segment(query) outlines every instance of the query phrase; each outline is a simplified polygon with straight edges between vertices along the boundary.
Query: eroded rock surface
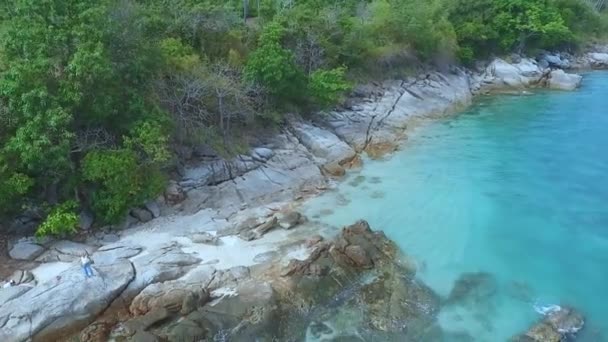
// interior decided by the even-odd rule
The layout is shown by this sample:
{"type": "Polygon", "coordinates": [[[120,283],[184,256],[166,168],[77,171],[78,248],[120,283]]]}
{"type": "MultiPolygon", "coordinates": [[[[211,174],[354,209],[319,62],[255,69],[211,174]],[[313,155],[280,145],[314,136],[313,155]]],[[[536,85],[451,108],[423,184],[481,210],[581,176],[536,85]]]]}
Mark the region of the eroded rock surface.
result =
{"type": "Polygon", "coordinates": [[[135,274],[133,267],[129,261],[120,260],[113,264],[98,265],[94,268],[98,276],[85,279],[80,266],[75,266],[63,272],[59,276],[60,280],[54,279],[39,285],[19,296],[17,300],[11,300],[0,306],[0,340],[5,342],[22,341],[34,336],[34,341],[51,341],[57,338],[57,334],[63,334],[70,330],[82,328],[89,323],[112,302],[133,279],[135,274]]]}

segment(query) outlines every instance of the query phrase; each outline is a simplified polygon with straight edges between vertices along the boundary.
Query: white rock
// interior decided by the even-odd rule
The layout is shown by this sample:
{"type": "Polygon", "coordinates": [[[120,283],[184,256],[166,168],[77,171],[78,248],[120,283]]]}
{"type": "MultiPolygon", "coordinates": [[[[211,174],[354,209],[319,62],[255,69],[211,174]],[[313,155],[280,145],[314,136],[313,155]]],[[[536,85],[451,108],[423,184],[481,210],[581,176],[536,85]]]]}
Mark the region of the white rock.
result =
{"type": "Polygon", "coordinates": [[[551,71],[549,76],[548,83],[549,88],[553,89],[564,90],[573,90],[579,87],[582,81],[582,76],[575,74],[569,74],[560,69],[551,71]]]}
{"type": "Polygon", "coordinates": [[[608,67],[608,53],[604,53],[594,52],[595,53],[590,53],[587,55],[591,61],[591,65],[594,67],[608,67]]]}

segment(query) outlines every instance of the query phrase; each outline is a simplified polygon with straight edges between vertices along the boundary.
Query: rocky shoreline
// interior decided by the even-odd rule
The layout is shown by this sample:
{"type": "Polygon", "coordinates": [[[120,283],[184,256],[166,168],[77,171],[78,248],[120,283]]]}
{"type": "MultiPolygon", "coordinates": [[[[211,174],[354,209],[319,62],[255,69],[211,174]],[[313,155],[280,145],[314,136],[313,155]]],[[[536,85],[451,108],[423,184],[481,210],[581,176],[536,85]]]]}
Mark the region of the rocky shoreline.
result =
{"type": "MultiPolygon", "coordinates": [[[[474,71],[456,68],[444,73],[435,71],[414,77],[358,87],[342,109],[326,113],[313,122],[292,116],[281,132],[259,139],[256,149],[231,161],[217,160],[206,150],[183,150],[183,155],[192,161],[180,170],[181,180],[170,183],[163,197],[134,210],[118,231],[103,231],[81,242],[22,240],[12,242],[8,254],[13,258],[30,262],[29,271],[15,271],[16,286],[0,290],[0,341],[47,341],[72,339],[87,341],[168,341],[210,340],[251,341],[254,336],[260,341],[300,341],[307,335],[310,340],[350,341],[367,340],[361,331],[383,340],[403,340],[404,335],[416,340],[440,340],[443,335],[435,320],[441,302],[432,291],[415,280],[414,269],[383,234],[372,232],[364,221],[339,231],[308,221],[295,210],[300,202],[328,188],[349,169],[362,166],[361,153],[376,159],[395,150],[413,119],[450,114],[470,104],[475,95],[498,91],[521,92],[530,86],[572,91],[581,84],[581,77],[561,70],[608,67],[608,49],[600,48],[581,56],[546,55],[539,59],[513,58],[511,63],[498,58],[474,71]],[[338,306],[350,308],[366,318],[355,331],[339,325],[339,320],[354,320],[330,309],[338,306]],[[84,280],[77,258],[85,250],[92,255],[98,276],[84,280]]],[[[519,340],[540,341],[560,341],[564,335],[552,315],[536,330],[547,334],[528,333],[519,340]]],[[[82,226],[90,226],[90,218],[84,213],[82,226]]],[[[570,313],[559,316],[572,321],[570,313]]]]}

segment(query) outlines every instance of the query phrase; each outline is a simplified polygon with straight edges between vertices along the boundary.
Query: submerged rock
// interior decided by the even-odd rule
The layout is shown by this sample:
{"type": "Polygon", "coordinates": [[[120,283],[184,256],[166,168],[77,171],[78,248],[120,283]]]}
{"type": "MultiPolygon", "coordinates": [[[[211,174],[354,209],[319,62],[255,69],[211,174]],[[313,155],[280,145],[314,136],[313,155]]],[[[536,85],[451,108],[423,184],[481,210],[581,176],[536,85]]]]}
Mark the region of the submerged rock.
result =
{"type": "MultiPolygon", "coordinates": [[[[438,296],[414,279],[414,270],[397,261],[399,255],[398,248],[380,232],[373,232],[364,220],[343,229],[339,236],[328,242],[316,242],[314,251],[307,260],[292,260],[282,273],[288,290],[281,286],[280,297],[287,305],[288,317],[301,316],[315,318],[333,308],[338,308],[342,311],[353,310],[362,316],[361,323],[351,322],[352,331],[375,331],[385,338],[391,334],[414,340],[424,340],[435,328],[435,319],[440,303],[438,296]]],[[[305,330],[290,326],[295,323],[283,322],[285,331],[305,330]]],[[[350,333],[342,330],[336,336],[346,335],[350,333]]],[[[298,318],[289,318],[295,322],[298,318]]],[[[310,326],[307,331],[310,335],[310,326]]]]}
{"type": "Polygon", "coordinates": [[[483,272],[479,272],[477,273],[463,273],[456,281],[445,303],[447,305],[476,305],[485,302],[497,292],[497,283],[493,275],[483,272]]]}
{"type": "Polygon", "coordinates": [[[566,341],[575,336],[584,326],[584,320],[582,315],[573,309],[569,308],[561,307],[556,306],[555,310],[551,310],[546,314],[544,319],[529,329],[525,334],[515,337],[513,340],[517,342],[559,342],[566,341]]]}

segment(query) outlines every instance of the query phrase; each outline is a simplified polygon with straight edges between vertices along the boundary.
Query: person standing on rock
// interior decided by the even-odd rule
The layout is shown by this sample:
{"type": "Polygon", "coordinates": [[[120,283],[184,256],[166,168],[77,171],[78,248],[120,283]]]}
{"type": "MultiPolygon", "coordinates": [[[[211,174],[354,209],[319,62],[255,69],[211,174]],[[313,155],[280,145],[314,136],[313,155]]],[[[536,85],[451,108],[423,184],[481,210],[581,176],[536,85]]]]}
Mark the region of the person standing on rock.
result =
{"type": "Polygon", "coordinates": [[[86,277],[88,278],[93,276],[93,270],[91,266],[92,262],[87,253],[83,253],[81,257],[81,263],[86,277]]]}

